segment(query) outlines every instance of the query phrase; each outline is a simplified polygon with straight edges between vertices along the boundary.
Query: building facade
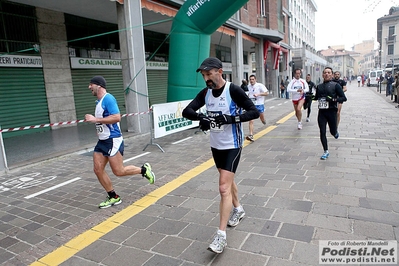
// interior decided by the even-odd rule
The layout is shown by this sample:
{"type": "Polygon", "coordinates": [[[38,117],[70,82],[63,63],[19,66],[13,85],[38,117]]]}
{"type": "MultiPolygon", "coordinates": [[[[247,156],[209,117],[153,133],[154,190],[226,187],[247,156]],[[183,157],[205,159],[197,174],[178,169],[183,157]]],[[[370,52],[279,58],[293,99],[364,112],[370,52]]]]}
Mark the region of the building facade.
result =
{"type": "Polygon", "coordinates": [[[338,71],[341,73],[341,77],[350,77],[352,76],[354,72],[354,68],[355,60],[353,57],[353,52],[349,51],[347,51],[342,47],[334,47],[329,46],[329,48],[325,50],[320,51],[322,55],[326,57],[330,61],[330,65],[328,66],[332,67],[333,71],[338,71]]]}
{"type": "Polygon", "coordinates": [[[303,1],[290,0],[290,12],[291,16],[290,31],[291,57],[291,61],[292,71],[297,68],[302,69],[304,75],[311,74],[313,80],[317,82],[322,79],[322,70],[328,65],[328,61],[320,53],[315,50],[315,29],[316,25],[315,16],[315,12],[317,12],[317,6],[314,0],[301,0],[303,1]]]}
{"type": "Polygon", "coordinates": [[[399,53],[397,31],[399,27],[399,7],[390,7],[388,14],[382,17],[377,20],[377,41],[379,44],[379,57],[378,62],[383,69],[388,69],[397,71],[399,64],[399,53]]]}
{"type": "Polygon", "coordinates": [[[379,67],[375,62],[375,42],[374,38],[369,40],[365,40],[360,43],[356,44],[352,47],[352,54],[351,54],[355,61],[353,68],[354,72],[353,70],[354,75],[363,75],[361,74],[367,75],[370,70],[373,69],[378,69],[379,67]],[[370,61],[374,60],[374,62],[370,61]]]}
{"type": "MultiPolygon", "coordinates": [[[[103,75],[107,81],[107,90],[116,96],[122,113],[140,113],[148,110],[150,105],[167,102],[167,87],[169,48],[168,36],[170,32],[173,19],[185,1],[181,0],[163,0],[120,1],[115,2],[94,0],[87,0],[84,5],[78,0],[52,2],[44,0],[0,0],[0,14],[3,24],[0,33],[0,110],[1,114],[0,122],[1,128],[8,128],[53,123],[83,119],[84,114],[94,112],[94,99],[87,87],[90,78],[95,75],[103,75]]],[[[240,85],[242,79],[252,74],[257,75],[257,80],[265,84],[274,95],[278,93],[279,77],[288,75],[290,56],[290,21],[289,0],[268,1],[264,0],[250,0],[211,36],[211,45],[210,56],[216,56],[222,60],[226,79],[240,85]],[[235,63],[241,58],[242,64],[235,63]]],[[[134,126],[128,130],[140,132],[149,132],[149,126],[145,115],[132,117],[134,126]]],[[[39,128],[34,130],[6,133],[4,137],[51,129],[39,128]]]]}

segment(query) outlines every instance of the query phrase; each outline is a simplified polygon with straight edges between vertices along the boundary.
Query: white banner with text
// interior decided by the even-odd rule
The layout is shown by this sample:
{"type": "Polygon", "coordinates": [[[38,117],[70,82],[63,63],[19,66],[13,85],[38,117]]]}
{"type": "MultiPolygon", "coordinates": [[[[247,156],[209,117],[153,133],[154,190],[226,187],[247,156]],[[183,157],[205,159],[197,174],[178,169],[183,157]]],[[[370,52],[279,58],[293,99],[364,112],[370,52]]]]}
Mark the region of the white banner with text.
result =
{"type": "Polygon", "coordinates": [[[370,264],[374,265],[391,264],[397,265],[397,240],[319,240],[319,264],[334,264],[332,265],[345,264],[347,265],[352,264],[363,265],[370,264]]]}
{"type": "Polygon", "coordinates": [[[157,138],[199,126],[199,121],[192,121],[187,119],[182,116],[182,112],[185,107],[192,101],[190,100],[184,100],[186,101],[170,102],[171,103],[156,104],[152,106],[153,113],[154,129],[154,137],[157,138]]]}

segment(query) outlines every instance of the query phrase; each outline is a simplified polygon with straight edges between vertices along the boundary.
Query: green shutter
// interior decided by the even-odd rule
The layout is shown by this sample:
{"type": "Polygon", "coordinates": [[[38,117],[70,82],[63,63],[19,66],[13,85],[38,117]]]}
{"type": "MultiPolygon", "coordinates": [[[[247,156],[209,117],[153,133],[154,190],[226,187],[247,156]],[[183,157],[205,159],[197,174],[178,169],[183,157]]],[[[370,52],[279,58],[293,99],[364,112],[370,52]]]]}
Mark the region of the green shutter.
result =
{"type": "Polygon", "coordinates": [[[154,104],[166,103],[167,101],[168,76],[168,71],[162,70],[147,70],[147,82],[148,86],[149,102],[150,106],[154,104]]]}
{"type": "Polygon", "coordinates": [[[123,81],[122,70],[87,69],[89,70],[76,69],[72,71],[72,78],[75,104],[77,119],[84,119],[85,114],[94,114],[96,97],[94,97],[88,87],[91,78],[97,75],[103,76],[106,80],[107,84],[107,92],[112,94],[116,98],[121,114],[126,114],[123,81]]]}
{"type": "MultiPolygon", "coordinates": [[[[2,129],[12,128],[45,124],[50,123],[49,117],[48,106],[44,81],[43,72],[42,68],[0,68],[0,124],[2,129]]],[[[43,127],[43,128],[6,132],[3,133],[3,137],[6,138],[19,135],[29,134],[40,131],[45,131],[50,130],[50,127],[43,127]]]]}

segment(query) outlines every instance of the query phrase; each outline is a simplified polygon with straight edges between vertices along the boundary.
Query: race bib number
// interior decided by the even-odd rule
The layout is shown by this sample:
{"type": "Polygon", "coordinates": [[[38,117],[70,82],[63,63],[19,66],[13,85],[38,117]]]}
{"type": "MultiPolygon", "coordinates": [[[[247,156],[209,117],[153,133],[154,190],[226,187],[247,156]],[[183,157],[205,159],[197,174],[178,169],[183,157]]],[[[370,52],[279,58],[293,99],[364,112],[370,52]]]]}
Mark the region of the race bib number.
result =
{"type": "Polygon", "coordinates": [[[256,98],[250,98],[253,103],[256,104],[256,98]]]}
{"type": "Polygon", "coordinates": [[[210,131],[218,133],[221,132],[225,131],[224,130],[224,125],[219,125],[214,122],[216,121],[211,121],[210,124],[210,131]]]}
{"type": "Polygon", "coordinates": [[[96,128],[97,134],[100,134],[104,132],[103,125],[100,123],[96,123],[96,128]]]}
{"type": "Polygon", "coordinates": [[[301,86],[294,86],[294,90],[297,90],[295,91],[299,90],[303,90],[303,87],[301,86]]]}
{"type": "Polygon", "coordinates": [[[328,109],[329,107],[329,102],[325,99],[327,98],[322,97],[324,98],[320,98],[318,101],[318,108],[321,109],[328,109]]]}
{"type": "Polygon", "coordinates": [[[207,111],[207,115],[210,119],[210,131],[213,132],[217,133],[225,131],[224,130],[224,125],[219,125],[215,122],[213,118],[217,116],[222,115],[222,112],[220,111],[207,111]]]}

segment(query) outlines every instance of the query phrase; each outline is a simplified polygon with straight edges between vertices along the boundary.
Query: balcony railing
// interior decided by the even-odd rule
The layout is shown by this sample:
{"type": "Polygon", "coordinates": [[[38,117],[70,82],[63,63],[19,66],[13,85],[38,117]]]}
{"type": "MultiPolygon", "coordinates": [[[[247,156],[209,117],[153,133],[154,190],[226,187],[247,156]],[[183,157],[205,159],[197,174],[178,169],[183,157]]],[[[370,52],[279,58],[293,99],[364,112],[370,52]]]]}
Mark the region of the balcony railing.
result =
{"type": "Polygon", "coordinates": [[[102,50],[100,49],[95,49],[77,48],[69,47],[69,56],[72,57],[94,58],[111,59],[119,59],[121,58],[120,51],[113,49],[102,50]]]}
{"type": "Polygon", "coordinates": [[[386,40],[388,44],[393,43],[395,42],[396,38],[396,34],[392,34],[394,35],[391,35],[387,37],[386,36],[386,40]]]}

